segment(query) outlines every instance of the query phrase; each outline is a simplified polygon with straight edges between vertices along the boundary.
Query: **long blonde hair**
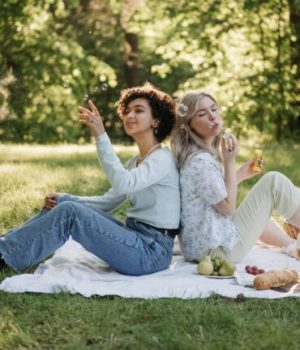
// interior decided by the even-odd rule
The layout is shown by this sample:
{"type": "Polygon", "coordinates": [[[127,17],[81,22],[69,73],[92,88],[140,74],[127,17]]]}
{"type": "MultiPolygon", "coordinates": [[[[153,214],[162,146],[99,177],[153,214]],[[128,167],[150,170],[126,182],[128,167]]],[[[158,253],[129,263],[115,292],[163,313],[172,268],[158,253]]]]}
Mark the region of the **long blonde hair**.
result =
{"type": "Polygon", "coordinates": [[[220,162],[222,162],[219,147],[221,139],[221,135],[216,136],[211,146],[204,142],[200,136],[193,131],[190,125],[191,120],[195,117],[197,110],[197,105],[198,101],[205,97],[209,98],[217,104],[216,100],[211,95],[204,92],[194,91],[186,94],[179,102],[177,107],[176,124],[172,134],[171,143],[172,149],[175,154],[178,167],[182,167],[186,160],[191,158],[201,150],[217,156],[220,162]]]}

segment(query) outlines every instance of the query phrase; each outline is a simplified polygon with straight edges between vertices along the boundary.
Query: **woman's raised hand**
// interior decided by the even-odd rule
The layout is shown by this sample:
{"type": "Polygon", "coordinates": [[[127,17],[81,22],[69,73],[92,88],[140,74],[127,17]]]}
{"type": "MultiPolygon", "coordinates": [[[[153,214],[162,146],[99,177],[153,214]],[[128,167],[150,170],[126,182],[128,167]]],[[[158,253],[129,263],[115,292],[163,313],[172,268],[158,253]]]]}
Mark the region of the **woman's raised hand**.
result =
{"type": "Polygon", "coordinates": [[[58,194],[56,193],[51,193],[47,195],[46,196],[44,202],[44,208],[51,209],[52,209],[56,206],[57,202],[57,200],[58,194]]]}
{"type": "Polygon", "coordinates": [[[90,109],[90,110],[85,108],[81,106],[79,108],[80,114],[80,118],[79,122],[84,125],[88,126],[90,130],[92,136],[96,137],[103,133],[105,131],[103,123],[101,116],[96,107],[90,99],[88,102],[90,109]]]}
{"type": "Polygon", "coordinates": [[[237,171],[237,179],[238,183],[251,178],[259,174],[259,172],[253,170],[255,159],[250,159],[252,160],[249,160],[243,164],[241,166],[237,171]]]}
{"type": "Polygon", "coordinates": [[[235,159],[239,152],[239,145],[237,140],[234,135],[230,134],[226,137],[222,137],[222,150],[223,158],[224,162],[234,159],[235,159]]]}

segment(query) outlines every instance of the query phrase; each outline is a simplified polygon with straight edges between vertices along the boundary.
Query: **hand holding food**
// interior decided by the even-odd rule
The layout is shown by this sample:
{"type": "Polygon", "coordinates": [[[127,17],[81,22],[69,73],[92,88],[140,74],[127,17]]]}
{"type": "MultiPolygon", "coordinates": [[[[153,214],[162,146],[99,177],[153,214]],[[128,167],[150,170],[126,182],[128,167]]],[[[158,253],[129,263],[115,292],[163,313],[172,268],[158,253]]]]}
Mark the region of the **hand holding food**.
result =
{"type": "Polygon", "coordinates": [[[223,158],[224,162],[229,161],[227,160],[235,159],[239,152],[239,145],[237,140],[234,135],[229,132],[227,132],[223,134],[222,141],[221,145],[223,158]]]}
{"type": "Polygon", "coordinates": [[[256,149],[254,153],[253,171],[256,172],[260,172],[262,171],[264,162],[262,156],[262,150],[258,149],[256,149]]]}

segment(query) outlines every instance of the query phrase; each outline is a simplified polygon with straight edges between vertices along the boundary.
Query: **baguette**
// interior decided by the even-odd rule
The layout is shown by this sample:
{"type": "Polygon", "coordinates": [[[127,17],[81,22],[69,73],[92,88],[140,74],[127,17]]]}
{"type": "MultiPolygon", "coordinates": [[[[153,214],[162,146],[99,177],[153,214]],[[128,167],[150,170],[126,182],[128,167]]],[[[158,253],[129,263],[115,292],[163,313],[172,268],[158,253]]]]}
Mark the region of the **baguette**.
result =
{"type": "Polygon", "coordinates": [[[299,278],[298,272],[293,269],[283,268],[281,269],[276,269],[265,272],[256,276],[253,282],[255,289],[260,290],[264,290],[269,289],[273,287],[278,287],[293,282],[297,282],[299,278]]]}

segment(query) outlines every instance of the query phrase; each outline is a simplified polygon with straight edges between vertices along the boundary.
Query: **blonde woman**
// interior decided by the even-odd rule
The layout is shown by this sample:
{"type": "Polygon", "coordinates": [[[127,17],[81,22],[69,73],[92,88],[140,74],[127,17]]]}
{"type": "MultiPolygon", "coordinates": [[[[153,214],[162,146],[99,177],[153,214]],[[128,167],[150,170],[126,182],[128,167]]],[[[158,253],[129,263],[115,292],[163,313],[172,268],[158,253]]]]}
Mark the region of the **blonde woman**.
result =
{"type": "Polygon", "coordinates": [[[282,174],[277,172],[270,172],[264,175],[249,192],[238,208],[236,208],[237,188],[240,182],[258,174],[253,171],[252,161],[248,161],[236,171],[236,158],[239,152],[238,140],[232,135],[226,140],[221,136],[222,120],[217,102],[213,96],[202,92],[190,92],[185,95],[180,102],[176,128],[172,138],[172,146],[177,158],[177,163],[180,169],[181,207],[181,231],[179,239],[184,258],[189,261],[199,261],[205,255],[225,257],[235,262],[241,261],[259,238],[267,243],[283,247],[294,247],[294,242],[271,218],[273,208],[288,219],[289,223],[300,228],[300,189],[294,186],[290,180],[282,174]]]}

